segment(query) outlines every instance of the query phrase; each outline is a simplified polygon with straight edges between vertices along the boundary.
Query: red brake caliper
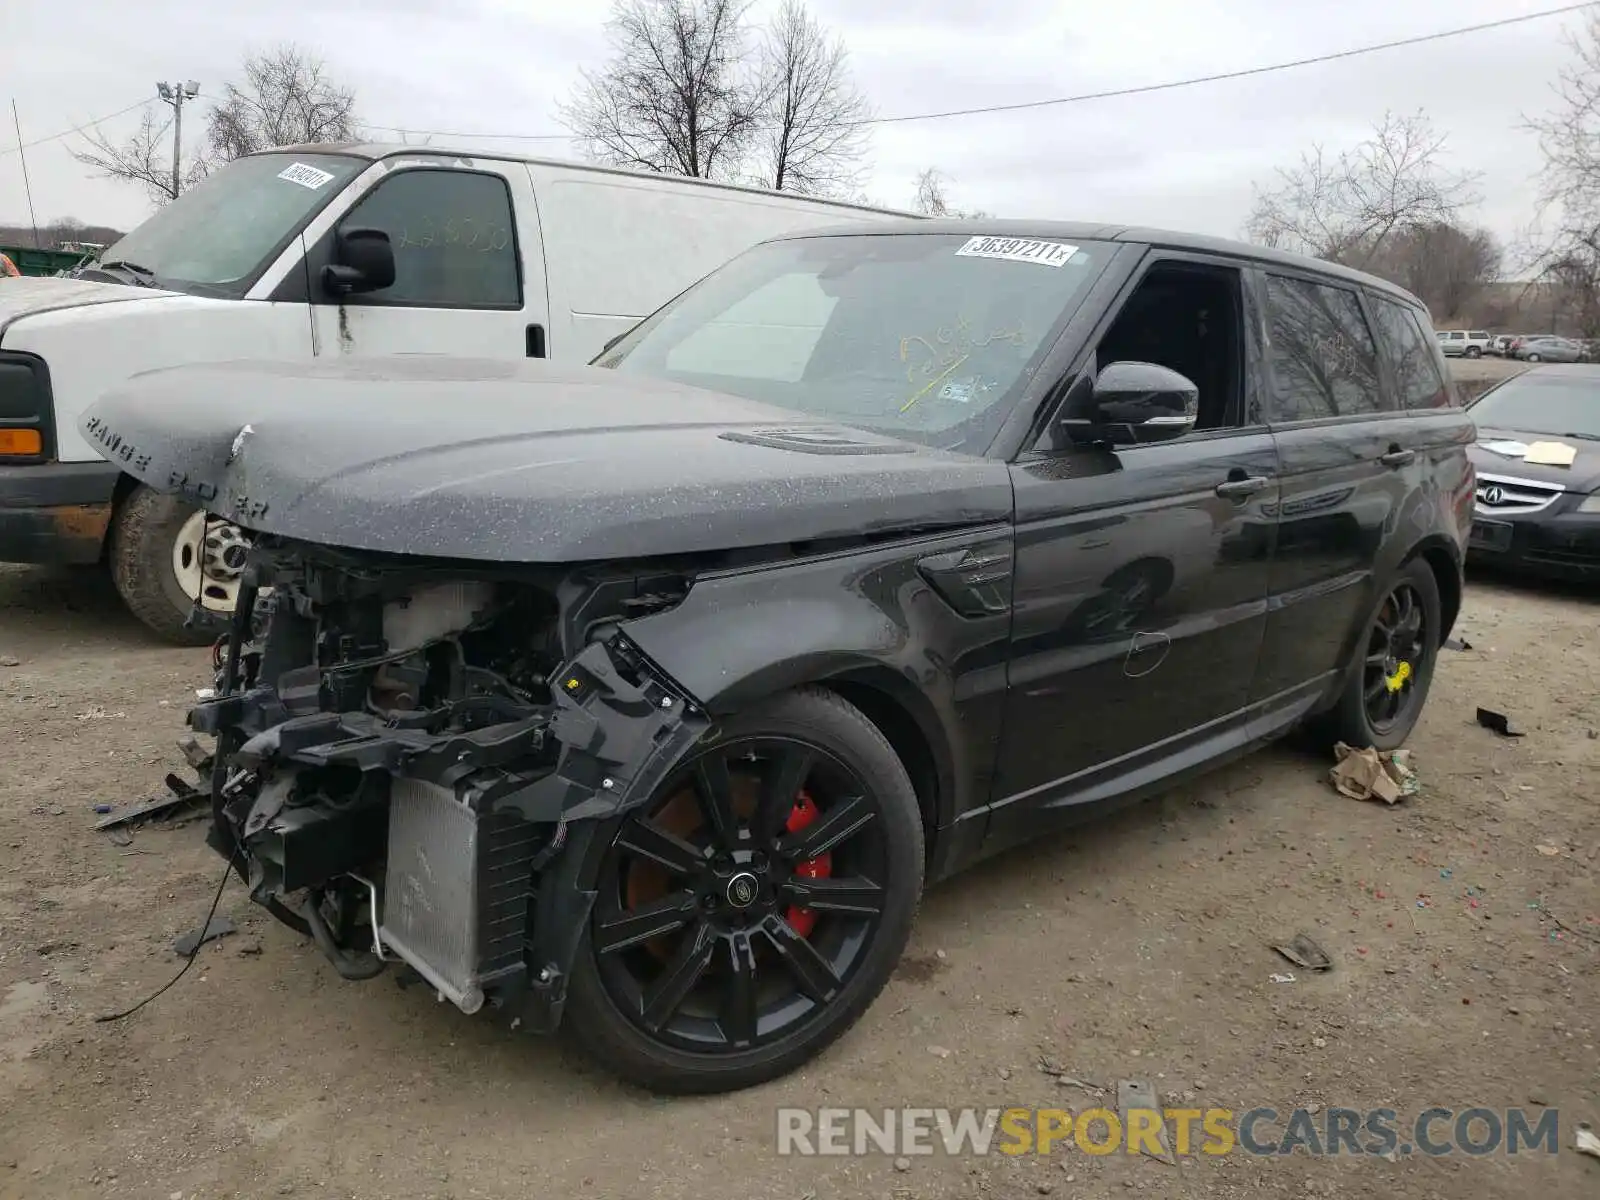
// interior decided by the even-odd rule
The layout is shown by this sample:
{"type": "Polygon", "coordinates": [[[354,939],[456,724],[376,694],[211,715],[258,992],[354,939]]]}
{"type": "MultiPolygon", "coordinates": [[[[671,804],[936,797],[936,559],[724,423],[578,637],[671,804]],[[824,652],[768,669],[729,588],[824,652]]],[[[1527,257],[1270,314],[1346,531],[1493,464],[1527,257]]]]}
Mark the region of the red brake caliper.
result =
{"type": "MultiPolygon", "coordinates": [[[[806,792],[802,791],[786,822],[786,831],[793,833],[802,830],[814,822],[820,814],[817,806],[806,792]]],[[[795,875],[807,879],[827,878],[831,876],[831,853],[825,853],[799,864],[795,867],[795,875]]],[[[803,938],[809,937],[815,925],[816,915],[811,909],[797,906],[790,906],[785,915],[786,922],[803,938]]]]}

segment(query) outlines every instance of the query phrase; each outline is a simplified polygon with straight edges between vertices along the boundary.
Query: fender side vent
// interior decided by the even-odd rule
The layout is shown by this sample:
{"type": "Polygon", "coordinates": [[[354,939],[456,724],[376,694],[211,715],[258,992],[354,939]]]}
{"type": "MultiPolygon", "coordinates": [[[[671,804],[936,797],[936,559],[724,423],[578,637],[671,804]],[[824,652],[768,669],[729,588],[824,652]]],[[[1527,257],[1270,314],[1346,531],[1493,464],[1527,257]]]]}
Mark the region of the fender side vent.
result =
{"type": "Polygon", "coordinates": [[[1010,609],[1014,558],[1012,544],[1009,540],[986,543],[978,546],[927,557],[919,561],[918,570],[926,582],[961,616],[973,618],[1003,614],[1010,609]]]}

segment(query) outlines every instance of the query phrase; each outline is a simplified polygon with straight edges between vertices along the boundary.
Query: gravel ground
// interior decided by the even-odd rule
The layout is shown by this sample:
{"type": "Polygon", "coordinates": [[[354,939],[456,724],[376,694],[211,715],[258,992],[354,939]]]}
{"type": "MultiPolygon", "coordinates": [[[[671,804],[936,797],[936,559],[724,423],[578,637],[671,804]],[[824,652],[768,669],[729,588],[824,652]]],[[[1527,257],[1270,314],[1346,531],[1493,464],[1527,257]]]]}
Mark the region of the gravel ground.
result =
{"type": "Polygon", "coordinates": [[[1523,362],[1492,357],[1484,357],[1476,360],[1457,358],[1446,360],[1450,372],[1464,398],[1469,400],[1482,392],[1495,383],[1520,373],[1528,368],[1529,364],[1523,362]]]}
{"type": "Polygon", "coordinates": [[[1594,594],[1475,581],[1459,628],[1473,648],[1444,654],[1428,711],[1412,743],[1423,792],[1393,809],[1336,796],[1321,757],[1277,747],[1107,822],[988,863],[928,896],[905,965],[860,1026],[804,1073],[735,1097],[665,1102],[619,1087],[560,1042],[513,1037],[387,978],[351,985],[231,886],[221,903],[240,931],[207,947],[179,985],[125,1022],[93,1021],[150,993],[176,970],[171,940],[199,923],[220,873],[196,826],[139,832],[123,847],[92,831],[95,803],[126,804],[159,789],[192,687],[204,685],[205,653],[157,647],[124,615],[98,575],[0,567],[0,1197],[343,1197],[759,1197],[1162,1196],[1552,1197],[1594,1195],[1600,1163],[1568,1150],[1578,1121],[1600,1122],[1599,823],[1600,643],[1594,594]],[[1559,1107],[1562,1153],[1551,1157],[1190,1158],[1173,1167],[1145,1157],[1060,1151],[1047,1157],[799,1158],[775,1154],[778,1105],[1088,1105],[1091,1096],[1039,1069],[1040,1058],[1082,1082],[1148,1078],[1168,1103],[1250,1106],[1559,1107]],[[1269,947],[1297,931],[1309,932],[1334,958],[1332,972],[1272,983],[1288,966],[1269,947]],[[1479,703],[1510,713],[1527,736],[1502,739],[1473,722],[1479,703]]]}

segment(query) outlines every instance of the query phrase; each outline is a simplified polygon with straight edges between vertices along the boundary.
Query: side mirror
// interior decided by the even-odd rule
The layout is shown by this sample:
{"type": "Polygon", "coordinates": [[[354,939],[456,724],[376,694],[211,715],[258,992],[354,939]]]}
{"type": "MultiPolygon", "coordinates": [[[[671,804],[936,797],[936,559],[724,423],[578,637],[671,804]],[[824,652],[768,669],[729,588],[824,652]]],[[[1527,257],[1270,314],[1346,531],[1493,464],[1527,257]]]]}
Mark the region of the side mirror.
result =
{"type": "Polygon", "coordinates": [[[388,234],[380,229],[365,227],[350,227],[336,230],[333,246],[333,262],[323,268],[322,281],[328,291],[338,294],[360,293],[381,290],[395,283],[396,269],[393,249],[388,234]]]}
{"type": "Polygon", "coordinates": [[[1118,361],[1101,368],[1080,411],[1069,412],[1063,422],[1076,439],[1117,444],[1143,444],[1177,438],[1193,430],[1198,418],[1198,387],[1184,375],[1158,364],[1133,361],[1118,361]]]}

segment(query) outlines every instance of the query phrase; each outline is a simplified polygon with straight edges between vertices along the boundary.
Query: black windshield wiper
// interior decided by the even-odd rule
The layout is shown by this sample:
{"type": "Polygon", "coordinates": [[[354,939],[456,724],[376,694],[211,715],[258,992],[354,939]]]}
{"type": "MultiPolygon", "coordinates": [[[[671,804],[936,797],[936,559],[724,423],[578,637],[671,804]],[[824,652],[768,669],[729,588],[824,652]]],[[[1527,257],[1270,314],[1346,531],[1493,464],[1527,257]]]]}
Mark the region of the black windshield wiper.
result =
{"type": "Polygon", "coordinates": [[[1566,432],[1559,436],[1587,440],[1595,440],[1600,441],[1600,433],[1566,432]]]}
{"type": "Polygon", "coordinates": [[[124,260],[113,260],[109,262],[102,262],[97,260],[86,265],[80,271],[96,271],[108,274],[120,272],[129,277],[140,286],[155,287],[155,273],[147,267],[124,260]]]}

